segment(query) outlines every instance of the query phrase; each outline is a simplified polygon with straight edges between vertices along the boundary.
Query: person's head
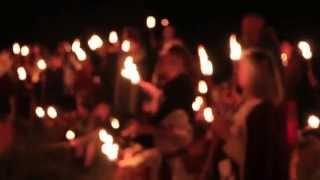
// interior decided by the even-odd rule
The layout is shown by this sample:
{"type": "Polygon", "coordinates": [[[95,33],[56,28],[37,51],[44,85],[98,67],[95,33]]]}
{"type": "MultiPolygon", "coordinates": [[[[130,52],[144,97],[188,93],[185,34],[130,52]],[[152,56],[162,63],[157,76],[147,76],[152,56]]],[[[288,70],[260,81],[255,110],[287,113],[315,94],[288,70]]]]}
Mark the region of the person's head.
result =
{"type": "Polygon", "coordinates": [[[162,35],[164,40],[169,40],[175,38],[176,34],[176,31],[174,27],[170,26],[166,26],[163,30],[163,31],[162,35]]]}
{"type": "Polygon", "coordinates": [[[242,20],[241,28],[243,39],[246,43],[251,44],[257,44],[260,39],[261,34],[266,23],[264,19],[260,16],[256,14],[247,14],[242,20]]]}
{"type": "Polygon", "coordinates": [[[252,96],[273,102],[274,104],[278,104],[282,102],[283,96],[283,87],[281,79],[279,70],[274,63],[274,57],[272,55],[265,51],[257,49],[249,49],[244,52],[240,61],[239,66],[237,77],[238,84],[243,92],[244,96],[252,96]]]}

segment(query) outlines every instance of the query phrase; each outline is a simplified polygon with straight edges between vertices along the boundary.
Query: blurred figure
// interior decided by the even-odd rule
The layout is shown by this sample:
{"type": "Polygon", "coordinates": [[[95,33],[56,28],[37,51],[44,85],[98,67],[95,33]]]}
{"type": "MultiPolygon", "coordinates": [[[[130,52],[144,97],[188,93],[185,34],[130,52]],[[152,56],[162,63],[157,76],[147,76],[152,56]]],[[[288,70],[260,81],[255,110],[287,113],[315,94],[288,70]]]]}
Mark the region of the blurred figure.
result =
{"type": "Polygon", "coordinates": [[[176,31],[174,27],[172,26],[167,26],[163,29],[162,36],[162,45],[160,49],[160,54],[165,54],[171,47],[175,46],[179,46],[183,47],[184,45],[184,44],[181,39],[179,39],[176,35],[176,31]]]}

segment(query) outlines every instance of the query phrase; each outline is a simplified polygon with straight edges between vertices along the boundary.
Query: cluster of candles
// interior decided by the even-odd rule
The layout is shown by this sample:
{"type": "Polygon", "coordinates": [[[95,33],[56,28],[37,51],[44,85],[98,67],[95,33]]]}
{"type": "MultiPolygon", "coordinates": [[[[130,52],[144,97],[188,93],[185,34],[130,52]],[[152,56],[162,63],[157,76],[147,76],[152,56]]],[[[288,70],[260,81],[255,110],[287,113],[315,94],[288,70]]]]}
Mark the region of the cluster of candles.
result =
{"type": "Polygon", "coordinates": [[[119,152],[119,145],[115,143],[114,144],[114,140],[113,136],[108,133],[105,129],[101,129],[99,132],[99,138],[102,143],[103,143],[101,147],[101,152],[111,161],[113,161],[117,160],[119,152]]]}
{"type": "Polygon", "coordinates": [[[46,110],[42,107],[41,106],[37,106],[35,109],[35,113],[37,117],[41,119],[43,118],[47,115],[50,119],[56,119],[58,117],[58,113],[55,107],[51,106],[48,106],[46,110]]]}

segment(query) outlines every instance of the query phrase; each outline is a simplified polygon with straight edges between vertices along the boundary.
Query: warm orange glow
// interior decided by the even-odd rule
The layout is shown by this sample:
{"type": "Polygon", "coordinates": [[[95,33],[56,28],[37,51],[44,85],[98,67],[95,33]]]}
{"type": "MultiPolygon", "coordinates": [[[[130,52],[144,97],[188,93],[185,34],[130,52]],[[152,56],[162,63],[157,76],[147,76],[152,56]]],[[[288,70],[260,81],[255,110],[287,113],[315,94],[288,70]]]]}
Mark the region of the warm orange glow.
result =
{"type": "Polygon", "coordinates": [[[80,49],[81,44],[79,39],[75,39],[73,43],[72,42],[72,47],[71,48],[74,53],[76,53],[78,49],[80,49]]]}
{"type": "Polygon", "coordinates": [[[71,141],[75,139],[76,135],[74,131],[70,130],[67,131],[65,136],[68,141],[71,141]]]}
{"type": "Polygon", "coordinates": [[[52,106],[49,106],[47,109],[47,114],[49,118],[53,119],[57,118],[58,114],[56,109],[52,106]]]}
{"type": "Polygon", "coordinates": [[[308,126],[313,129],[318,129],[320,126],[320,121],[318,117],[314,115],[310,115],[312,116],[309,116],[308,121],[308,126]]]}
{"type": "Polygon", "coordinates": [[[229,41],[230,49],[230,59],[234,61],[236,61],[240,60],[242,52],[242,49],[240,44],[237,40],[237,38],[235,34],[232,34],[230,37],[229,41]]]}
{"type": "Polygon", "coordinates": [[[124,62],[124,66],[122,70],[121,71],[121,75],[125,78],[131,81],[132,84],[138,84],[140,81],[140,76],[138,71],[137,68],[136,64],[133,62],[133,58],[132,56],[128,56],[128,58],[127,56],[124,62]]]}
{"type": "Polygon", "coordinates": [[[149,29],[151,29],[155,28],[156,24],[156,18],[153,16],[148,16],[146,20],[146,24],[149,29]]]}
{"type": "Polygon", "coordinates": [[[17,68],[18,79],[22,81],[26,80],[27,78],[27,73],[24,67],[21,66],[17,68]]]}
{"type": "Polygon", "coordinates": [[[18,43],[14,43],[12,47],[13,54],[18,55],[20,54],[21,50],[20,44],[18,43]]]}
{"type": "Polygon", "coordinates": [[[113,138],[110,134],[109,135],[105,129],[101,129],[99,132],[99,137],[100,141],[101,141],[107,144],[112,144],[113,142],[113,138]]]}
{"type": "Polygon", "coordinates": [[[121,48],[123,52],[129,52],[131,47],[130,41],[128,40],[124,40],[121,45],[121,48]]]}
{"type": "Polygon", "coordinates": [[[45,116],[45,111],[42,107],[38,106],[37,106],[35,110],[35,113],[38,118],[44,118],[45,116]]]}
{"type": "Polygon", "coordinates": [[[116,118],[112,118],[111,121],[111,125],[113,129],[119,129],[120,127],[120,121],[116,118]]]}
{"type": "Polygon", "coordinates": [[[37,65],[38,69],[43,70],[45,70],[47,67],[47,65],[44,59],[40,59],[37,61],[37,65]]]}
{"type": "Polygon", "coordinates": [[[88,41],[88,45],[91,50],[95,50],[101,48],[103,45],[103,41],[98,35],[94,34],[93,34],[88,41]]]}
{"type": "Polygon", "coordinates": [[[305,41],[300,41],[298,44],[298,48],[299,48],[301,52],[303,57],[305,58],[303,59],[309,60],[311,59],[313,55],[312,54],[311,48],[309,44],[305,41]]]}
{"type": "Polygon", "coordinates": [[[213,73],[213,67],[212,63],[209,59],[208,55],[204,47],[205,46],[199,45],[198,50],[198,54],[200,61],[200,67],[201,73],[205,76],[211,76],[213,73]]]}
{"type": "Polygon", "coordinates": [[[30,50],[28,46],[25,45],[21,47],[21,55],[24,56],[28,56],[30,52],[30,50]]]}
{"type": "Polygon", "coordinates": [[[197,96],[195,99],[195,100],[192,104],[192,109],[195,111],[199,111],[201,108],[204,102],[203,98],[201,96],[197,96]]]}
{"type": "Polygon", "coordinates": [[[283,66],[285,66],[285,68],[288,64],[288,57],[286,53],[281,53],[281,58],[283,66]]]}
{"type": "Polygon", "coordinates": [[[108,36],[109,43],[114,44],[118,43],[119,37],[118,39],[118,35],[116,31],[111,31],[109,34],[109,38],[108,36]]]}
{"type": "Polygon", "coordinates": [[[119,145],[117,144],[111,144],[105,143],[107,144],[103,144],[101,147],[101,151],[104,155],[108,156],[107,157],[110,161],[114,161],[117,160],[119,152],[119,145]]]}
{"type": "Polygon", "coordinates": [[[204,120],[209,123],[213,122],[214,118],[213,112],[212,108],[208,107],[206,108],[205,108],[203,112],[204,120]]]}
{"type": "Polygon", "coordinates": [[[165,27],[168,26],[169,26],[170,23],[168,19],[166,18],[165,18],[161,20],[161,25],[165,27]]]}
{"type": "Polygon", "coordinates": [[[198,91],[202,94],[206,94],[208,92],[208,88],[207,84],[204,80],[200,80],[202,81],[199,81],[198,86],[198,91]]]}

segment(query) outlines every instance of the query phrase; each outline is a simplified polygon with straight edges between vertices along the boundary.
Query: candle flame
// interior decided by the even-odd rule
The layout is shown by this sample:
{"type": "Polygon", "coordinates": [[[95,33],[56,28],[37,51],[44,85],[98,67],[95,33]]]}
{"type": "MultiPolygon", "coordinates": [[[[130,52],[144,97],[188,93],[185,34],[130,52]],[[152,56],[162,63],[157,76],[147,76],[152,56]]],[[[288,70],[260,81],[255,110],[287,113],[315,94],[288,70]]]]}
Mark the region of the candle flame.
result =
{"type": "Polygon", "coordinates": [[[100,141],[101,141],[107,144],[112,144],[114,140],[113,141],[113,137],[109,134],[107,132],[105,129],[101,129],[99,132],[99,137],[100,141]]]}
{"type": "Polygon", "coordinates": [[[151,29],[155,28],[156,24],[156,18],[153,16],[148,16],[146,20],[146,22],[147,28],[151,29]]]}
{"type": "Polygon", "coordinates": [[[203,112],[204,120],[209,123],[213,122],[214,119],[213,112],[212,108],[208,107],[206,108],[205,108],[203,112]]]}
{"type": "Polygon", "coordinates": [[[75,39],[73,43],[72,42],[72,47],[71,48],[74,53],[77,52],[78,49],[80,49],[81,44],[79,39],[75,39]]]}
{"type": "Polygon", "coordinates": [[[25,45],[21,47],[21,55],[24,56],[28,56],[30,52],[30,50],[28,46],[25,45]]]}
{"type": "Polygon", "coordinates": [[[49,106],[47,109],[47,114],[49,118],[53,119],[57,118],[58,114],[56,109],[52,106],[49,106]]]}
{"type": "Polygon", "coordinates": [[[161,20],[161,25],[164,27],[169,26],[170,23],[168,19],[166,18],[165,18],[161,20]]]}
{"type": "Polygon", "coordinates": [[[43,70],[45,70],[47,67],[47,65],[44,59],[40,59],[37,61],[37,65],[38,69],[43,70]]]}
{"type": "Polygon", "coordinates": [[[281,58],[283,66],[287,67],[286,66],[288,65],[288,55],[285,53],[281,53],[281,58]]]}
{"type": "Polygon", "coordinates": [[[18,79],[22,81],[26,80],[27,78],[27,73],[24,67],[21,66],[17,68],[18,79]]]}
{"type": "Polygon", "coordinates": [[[132,84],[138,84],[140,81],[140,76],[138,71],[137,68],[136,64],[133,62],[133,58],[132,56],[128,56],[128,58],[127,56],[124,62],[124,66],[122,70],[121,71],[121,75],[125,78],[131,81],[132,84]]]}
{"type": "Polygon", "coordinates": [[[113,129],[119,129],[120,127],[120,121],[116,118],[112,118],[111,121],[111,125],[113,129]]]}
{"type": "Polygon", "coordinates": [[[320,121],[318,117],[314,115],[310,115],[312,116],[309,116],[308,121],[308,126],[313,129],[318,129],[320,126],[320,121]]]}
{"type": "Polygon", "coordinates": [[[204,101],[202,97],[201,96],[197,96],[195,99],[195,100],[192,104],[192,109],[195,111],[199,111],[200,110],[202,105],[203,105],[204,101]]]}
{"type": "Polygon", "coordinates": [[[18,55],[20,54],[21,50],[20,44],[16,42],[16,43],[13,44],[12,48],[13,54],[18,55]]]}
{"type": "Polygon", "coordinates": [[[119,152],[119,145],[117,144],[111,144],[105,143],[107,144],[103,144],[101,147],[101,151],[104,155],[108,156],[107,157],[110,161],[114,161],[117,160],[119,152]]]}
{"type": "Polygon", "coordinates": [[[207,53],[204,47],[205,46],[199,45],[198,50],[198,54],[200,61],[200,69],[202,74],[206,76],[211,76],[213,73],[213,65],[211,61],[210,61],[207,53]]]}
{"type": "Polygon", "coordinates": [[[124,40],[121,45],[121,48],[123,52],[129,52],[131,47],[130,41],[128,40],[124,40]]]}
{"type": "Polygon", "coordinates": [[[198,86],[198,91],[202,94],[206,94],[208,92],[208,88],[207,84],[204,80],[200,80],[202,81],[199,81],[198,86]]]}
{"type": "Polygon", "coordinates": [[[230,49],[230,59],[234,61],[239,61],[241,57],[242,51],[241,45],[240,44],[237,40],[237,38],[235,34],[232,34],[230,37],[229,41],[230,49]]]}
{"type": "Polygon", "coordinates": [[[95,50],[101,48],[103,45],[103,41],[98,35],[94,34],[93,34],[88,41],[88,45],[91,50],[95,50]]]}
{"type": "Polygon", "coordinates": [[[44,118],[45,114],[45,110],[42,108],[43,107],[37,106],[35,110],[35,113],[38,118],[44,118]]]}
{"type": "Polygon", "coordinates": [[[69,141],[71,141],[75,139],[76,135],[74,131],[70,130],[68,130],[65,135],[66,139],[69,141]]]}
{"type": "Polygon", "coordinates": [[[114,44],[118,43],[119,37],[118,39],[118,35],[116,31],[112,31],[109,33],[109,37],[108,40],[109,38],[109,43],[114,44]]]}
{"type": "Polygon", "coordinates": [[[309,60],[312,58],[312,53],[310,45],[305,41],[301,41],[298,43],[298,47],[300,50],[304,59],[309,60]]]}

